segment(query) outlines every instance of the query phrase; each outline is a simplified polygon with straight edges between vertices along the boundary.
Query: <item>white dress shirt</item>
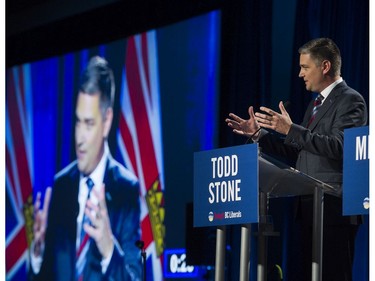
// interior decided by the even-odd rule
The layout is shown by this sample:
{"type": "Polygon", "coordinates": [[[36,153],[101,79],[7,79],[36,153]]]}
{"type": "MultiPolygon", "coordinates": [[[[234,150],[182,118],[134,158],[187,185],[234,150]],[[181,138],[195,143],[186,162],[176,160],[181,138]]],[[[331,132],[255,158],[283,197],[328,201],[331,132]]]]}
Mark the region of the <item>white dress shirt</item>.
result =
{"type": "Polygon", "coordinates": [[[322,101],[322,105],[323,104],[328,96],[334,88],[337,85],[343,81],[343,79],[341,76],[340,78],[331,84],[327,87],[320,93],[324,98],[322,101]]]}

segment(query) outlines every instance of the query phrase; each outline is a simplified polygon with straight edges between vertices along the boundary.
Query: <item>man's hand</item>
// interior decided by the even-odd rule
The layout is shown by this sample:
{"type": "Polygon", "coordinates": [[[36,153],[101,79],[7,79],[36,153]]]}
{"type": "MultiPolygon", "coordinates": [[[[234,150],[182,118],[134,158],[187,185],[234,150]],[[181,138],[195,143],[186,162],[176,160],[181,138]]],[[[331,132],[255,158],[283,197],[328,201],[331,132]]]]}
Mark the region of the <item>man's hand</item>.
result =
{"type": "Polygon", "coordinates": [[[247,120],[243,119],[232,113],[229,114],[230,119],[229,117],[225,120],[230,128],[232,128],[234,133],[248,137],[252,137],[254,133],[256,133],[260,128],[260,127],[255,117],[253,108],[251,105],[248,110],[250,118],[247,120]]]}
{"type": "Polygon", "coordinates": [[[92,191],[98,200],[97,204],[94,203],[91,198],[87,202],[85,213],[89,218],[91,222],[91,225],[84,223],[83,227],[87,234],[95,241],[99,251],[104,259],[108,257],[113,251],[114,247],[114,243],[112,239],[112,232],[105,199],[105,188],[104,183],[99,192],[94,189],[92,191]]]}
{"type": "Polygon", "coordinates": [[[47,227],[48,212],[52,190],[50,186],[46,189],[43,206],[43,209],[40,209],[41,205],[41,193],[38,191],[36,200],[34,204],[34,217],[33,232],[34,236],[33,240],[34,244],[34,254],[37,258],[42,254],[42,250],[44,246],[46,229],[47,227]]]}
{"type": "Polygon", "coordinates": [[[258,123],[261,127],[274,130],[282,134],[287,135],[289,132],[292,122],[289,115],[284,106],[282,102],[280,102],[279,104],[280,112],[282,113],[278,113],[266,107],[260,107],[260,110],[266,113],[267,114],[261,113],[259,112],[255,113],[255,118],[258,123]]]}

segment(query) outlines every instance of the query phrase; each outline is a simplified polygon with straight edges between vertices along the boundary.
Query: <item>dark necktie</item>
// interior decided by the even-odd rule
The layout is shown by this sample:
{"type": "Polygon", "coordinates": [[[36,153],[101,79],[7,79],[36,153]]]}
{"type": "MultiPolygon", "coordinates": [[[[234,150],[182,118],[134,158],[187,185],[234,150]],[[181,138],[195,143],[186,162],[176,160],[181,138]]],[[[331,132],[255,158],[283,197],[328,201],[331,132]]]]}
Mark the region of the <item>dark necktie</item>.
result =
{"type": "MultiPolygon", "coordinates": [[[[84,231],[83,226],[86,223],[90,224],[90,221],[88,217],[84,213],[82,221],[82,224],[80,238],[80,244],[78,250],[77,248],[76,257],[76,280],[80,281],[83,280],[83,272],[86,262],[86,255],[88,251],[90,243],[90,240],[88,234],[84,231]]],[[[91,178],[88,178],[86,182],[88,189],[88,194],[86,202],[90,197],[91,191],[94,185],[94,184],[91,178]]],[[[85,204],[84,209],[85,211],[86,205],[86,204],[85,204]]]]}
{"type": "Polygon", "coordinates": [[[319,94],[314,101],[314,105],[309,122],[308,123],[307,127],[312,123],[316,116],[318,109],[321,107],[322,103],[322,102],[324,98],[321,94],[319,94]]]}

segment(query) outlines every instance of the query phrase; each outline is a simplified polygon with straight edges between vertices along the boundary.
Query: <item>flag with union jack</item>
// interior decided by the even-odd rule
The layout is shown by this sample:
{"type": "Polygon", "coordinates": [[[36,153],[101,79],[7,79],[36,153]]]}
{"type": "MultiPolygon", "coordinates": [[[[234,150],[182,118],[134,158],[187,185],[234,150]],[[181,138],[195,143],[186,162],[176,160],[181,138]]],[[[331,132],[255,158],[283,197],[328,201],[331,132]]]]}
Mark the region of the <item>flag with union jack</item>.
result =
{"type": "Polygon", "coordinates": [[[165,229],[164,221],[163,168],[161,133],[161,126],[159,84],[157,58],[157,52],[156,31],[151,31],[128,38],[122,79],[120,120],[117,136],[118,148],[126,166],[139,178],[141,190],[140,194],[141,204],[141,220],[142,238],[144,242],[147,255],[147,280],[163,280],[162,266],[163,260],[165,229]]]}
{"type": "Polygon", "coordinates": [[[32,238],[32,203],[33,169],[32,163],[33,153],[32,102],[30,64],[10,69],[7,73],[6,118],[6,275],[7,280],[26,280],[25,274],[26,270],[19,270],[26,267],[28,255],[27,254],[28,245],[32,238]]]}

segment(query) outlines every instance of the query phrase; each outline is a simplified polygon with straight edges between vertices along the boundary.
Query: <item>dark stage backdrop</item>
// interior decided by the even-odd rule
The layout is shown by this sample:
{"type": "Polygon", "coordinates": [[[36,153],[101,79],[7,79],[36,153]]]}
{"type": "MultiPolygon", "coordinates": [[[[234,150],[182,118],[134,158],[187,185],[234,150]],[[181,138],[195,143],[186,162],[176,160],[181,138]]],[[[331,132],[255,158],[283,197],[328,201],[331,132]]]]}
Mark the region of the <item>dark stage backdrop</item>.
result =
{"type": "Polygon", "coordinates": [[[109,139],[110,149],[115,158],[136,174],[140,181],[141,219],[142,238],[147,254],[147,280],[163,280],[163,252],[168,247],[184,248],[185,203],[192,201],[193,152],[217,147],[219,89],[218,84],[220,25],[220,12],[214,11],[207,14],[175,24],[112,42],[71,53],[13,67],[7,70],[6,115],[6,266],[7,280],[26,280],[28,255],[32,226],[32,203],[38,191],[44,192],[46,187],[52,185],[55,174],[75,159],[74,139],[75,101],[80,74],[92,56],[99,55],[106,58],[114,72],[116,88],[115,114],[109,139]],[[166,189],[171,192],[166,196],[166,189]]]}

